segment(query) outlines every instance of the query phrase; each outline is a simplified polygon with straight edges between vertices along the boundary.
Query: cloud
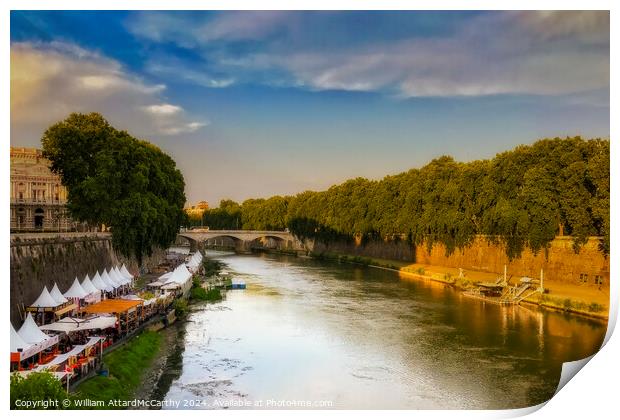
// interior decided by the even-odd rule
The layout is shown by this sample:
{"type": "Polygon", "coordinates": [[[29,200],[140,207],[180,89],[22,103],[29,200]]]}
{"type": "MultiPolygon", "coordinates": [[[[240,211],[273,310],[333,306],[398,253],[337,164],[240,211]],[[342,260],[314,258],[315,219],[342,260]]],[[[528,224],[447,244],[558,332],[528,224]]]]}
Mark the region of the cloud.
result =
{"type": "Polygon", "coordinates": [[[191,122],[185,124],[179,125],[163,126],[161,129],[163,133],[170,135],[175,135],[188,133],[192,133],[209,124],[205,122],[191,122]]]}
{"type": "Polygon", "coordinates": [[[70,112],[100,112],[114,125],[122,129],[126,129],[137,136],[176,135],[195,131],[204,126],[202,122],[188,120],[186,113],[180,106],[164,102],[161,97],[166,87],[160,84],[151,84],[125,70],[117,61],[73,45],[73,44],[54,43],[12,43],[11,48],[11,128],[14,141],[30,141],[40,138],[44,130],[53,123],[67,117],[70,112]]]}
{"type": "Polygon", "coordinates": [[[136,36],[158,42],[174,42],[180,46],[189,48],[203,45],[210,42],[219,40],[234,41],[260,39],[278,32],[285,28],[292,28],[295,23],[294,14],[289,12],[273,11],[231,11],[213,16],[209,15],[173,12],[146,12],[138,13],[127,26],[128,30],[136,36]]]}
{"type": "MultiPolygon", "coordinates": [[[[331,25],[319,25],[326,15],[273,12],[230,12],[204,18],[184,14],[142,13],[131,25],[134,35],[156,42],[171,42],[194,51],[203,61],[196,66],[206,71],[196,71],[181,63],[169,68],[155,60],[149,67],[153,73],[178,71],[185,80],[209,87],[225,87],[237,81],[290,86],[314,90],[375,91],[398,97],[459,96],[474,96],[504,94],[563,95],[609,87],[609,13],[593,11],[502,12],[484,13],[453,23],[451,31],[425,36],[412,32],[394,39],[369,38],[362,42],[343,43],[334,37],[343,37],[342,27],[335,32],[333,41],[328,43],[331,25]],[[251,42],[251,48],[242,49],[242,54],[234,48],[240,41],[251,42]],[[208,74],[223,75],[215,79],[208,74]],[[317,35],[324,27],[325,34],[317,35]],[[217,80],[230,82],[217,84],[217,80]]],[[[352,23],[348,31],[359,31],[359,27],[352,23]]]]}
{"type": "Polygon", "coordinates": [[[183,109],[181,107],[165,103],[161,104],[158,104],[145,106],[144,109],[148,112],[157,115],[171,115],[180,113],[183,109]]]}
{"type": "Polygon", "coordinates": [[[145,66],[147,72],[160,77],[172,77],[181,78],[189,82],[202,86],[210,88],[225,88],[235,83],[235,79],[228,77],[219,78],[211,75],[205,70],[201,69],[200,63],[191,63],[193,64],[184,63],[173,57],[159,57],[159,61],[151,60],[145,66]]]}

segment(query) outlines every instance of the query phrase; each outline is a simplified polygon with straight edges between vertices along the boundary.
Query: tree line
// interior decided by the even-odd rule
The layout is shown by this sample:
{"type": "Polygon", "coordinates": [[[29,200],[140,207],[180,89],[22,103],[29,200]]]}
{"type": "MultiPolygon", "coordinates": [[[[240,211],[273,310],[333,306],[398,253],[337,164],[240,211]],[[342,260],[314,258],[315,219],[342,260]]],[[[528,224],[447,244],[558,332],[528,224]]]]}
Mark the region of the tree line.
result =
{"type": "Polygon", "coordinates": [[[201,224],[217,229],[281,230],[287,228],[298,237],[319,240],[324,242],[360,239],[404,239],[415,245],[425,244],[430,248],[437,243],[444,244],[448,254],[471,244],[476,235],[487,235],[489,241],[504,244],[509,258],[518,257],[526,247],[535,252],[545,249],[559,232],[572,236],[576,252],[592,235],[601,237],[599,248],[606,256],[609,252],[610,232],[610,140],[573,138],[542,139],[531,145],[523,145],[496,155],[493,159],[459,162],[448,156],[439,157],[421,168],[386,177],[377,181],[357,177],[323,191],[306,191],[293,196],[276,196],[265,199],[249,199],[240,204],[230,200],[223,200],[217,208],[206,210],[201,219],[189,221],[193,225],[201,224]]]}

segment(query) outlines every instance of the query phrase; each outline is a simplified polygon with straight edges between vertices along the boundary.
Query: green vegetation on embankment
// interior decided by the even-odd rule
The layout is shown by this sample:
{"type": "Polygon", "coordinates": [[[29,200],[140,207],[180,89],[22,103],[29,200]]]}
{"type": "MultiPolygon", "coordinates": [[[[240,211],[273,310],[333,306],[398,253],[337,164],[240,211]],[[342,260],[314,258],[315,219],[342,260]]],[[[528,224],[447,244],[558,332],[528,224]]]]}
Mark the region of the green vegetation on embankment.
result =
{"type": "Polygon", "coordinates": [[[194,276],[191,290],[190,291],[190,299],[193,301],[202,301],[213,302],[222,300],[222,296],[219,289],[214,288],[207,290],[203,287],[202,282],[199,276],[194,276]]]}
{"type": "Polygon", "coordinates": [[[141,382],[143,372],[147,369],[160,348],[161,338],[158,332],[145,331],[131,339],[125,344],[104,356],[104,363],[110,372],[108,377],[96,376],[80,384],[76,390],[75,398],[103,401],[118,400],[128,400],[132,398],[134,392],[141,382]]]}
{"type": "Polygon", "coordinates": [[[561,224],[564,234],[572,236],[575,249],[585,244],[589,236],[601,236],[600,249],[605,254],[609,253],[610,216],[610,141],[603,139],[586,140],[575,137],[562,139],[545,139],[498,154],[494,158],[469,162],[458,162],[448,156],[439,157],[421,168],[411,170],[376,181],[360,178],[353,179],[320,192],[306,191],[293,196],[276,196],[266,199],[249,199],[240,204],[230,200],[223,200],[218,207],[204,212],[201,219],[193,222],[215,229],[289,230],[299,238],[316,240],[326,244],[336,242],[363,243],[370,240],[405,240],[414,245],[443,243],[448,254],[471,243],[476,235],[487,235],[490,239],[504,244],[509,258],[518,257],[526,247],[535,252],[544,250],[560,231],[561,224]]]}
{"type": "Polygon", "coordinates": [[[535,296],[524,299],[524,304],[531,304],[562,312],[566,312],[607,320],[609,316],[609,312],[607,307],[596,302],[585,302],[577,298],[569,298],[545,294],[542,295],[538,294],[535,296]]]}
{"type": "Polygon", "coordinates": [[[70,397],[69,396],[60,381],[51,373],[47,371],[33,372],[27,377],[23,377],[14,371],[11,375],[10,382],[10,410],[35,409],[60,409],[64,407],[60,406],[50,405],[45,404],[51,401],[62,401],[70,397]],[[43,403],[44,405],[35,407],[22,405],[24,401],[34,403],[43,403]]]}
{"type": "Polygon", "coordinates": [[[211,277],[219,274],[222,269],[225,265],[223,262],[214,259],[204,258],[203,261],[203,273],[206,278],[211,277]]]}

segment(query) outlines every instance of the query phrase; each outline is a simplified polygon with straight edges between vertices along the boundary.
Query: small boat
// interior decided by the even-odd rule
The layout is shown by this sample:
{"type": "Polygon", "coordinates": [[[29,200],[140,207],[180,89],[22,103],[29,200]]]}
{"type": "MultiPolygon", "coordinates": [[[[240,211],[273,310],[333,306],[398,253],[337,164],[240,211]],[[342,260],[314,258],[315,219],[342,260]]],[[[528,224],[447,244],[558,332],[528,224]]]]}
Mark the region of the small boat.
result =
{"type": "Polygon", "coordinates": [[[235,281],[233,280],[229,287],[231,289],[246,289],[246,283],[242,281],[235,281]]]}
{"type": "Polygon", "coordinates": [[[519,304],[521,301],[530,296],[541,291],[532,287],[536,280],[522,281],[516,286],[510,286],[499,278],[496,283],[488,283],[484,282],[476,283],[476,288],[462,292],[464,296],[474,298],[488,302],[503,305],[519,304]]]}

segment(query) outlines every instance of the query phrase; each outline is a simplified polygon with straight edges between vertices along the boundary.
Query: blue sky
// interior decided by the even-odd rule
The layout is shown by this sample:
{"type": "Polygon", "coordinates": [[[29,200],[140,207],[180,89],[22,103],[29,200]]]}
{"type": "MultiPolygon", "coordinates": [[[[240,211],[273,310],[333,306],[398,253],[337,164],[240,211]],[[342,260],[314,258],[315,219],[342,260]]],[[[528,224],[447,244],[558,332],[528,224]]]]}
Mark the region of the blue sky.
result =
{"type": "Polygon", "coordinates": [[[443,153],[464,160],[492,157],[496,153],[539,138],[560,136],[609,137],[609,13],[603,12],[221,12],[12,11],[11,16],[11,144],[38,147],[43,129],[74,111],[103,113],[113,125],[156,143],[175,158],[186,179],[188,201],[208,200],[213,206],[223,198],[239,200],[324,188],[357,175],[375,179],[422,165],[443,153]]]}

